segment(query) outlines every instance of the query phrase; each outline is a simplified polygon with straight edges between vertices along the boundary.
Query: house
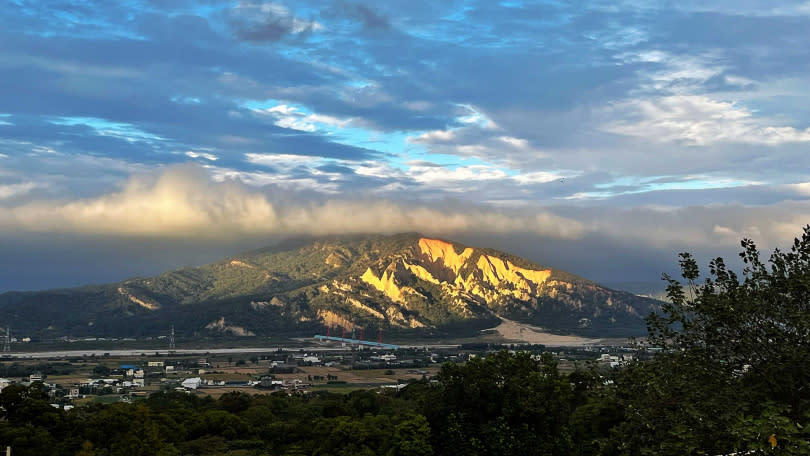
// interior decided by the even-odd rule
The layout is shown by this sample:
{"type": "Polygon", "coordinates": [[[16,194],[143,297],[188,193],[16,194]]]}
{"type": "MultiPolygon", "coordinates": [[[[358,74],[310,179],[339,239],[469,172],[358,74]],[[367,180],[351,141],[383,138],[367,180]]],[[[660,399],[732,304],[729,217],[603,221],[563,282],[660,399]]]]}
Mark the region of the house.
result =
{"type": "Polygon", "coordinates": [[[198,389],[202,383],[202,379],[199,377],[195,377],[193,378],[189,378],[184,380],[181,384],[182,387],[187,389],[194,390],[198,389]]]}
{"type": "Polygon", "coordinates": [[[312,364],[319,364],[321,363],[321,359],[316,356],[312,355],[306,355],[308,356],[304,356],[301,360],[301,362],[307,364],[307,363],[312,364]]]}
{"type": "Polygon", "coordinates": [[[282,380],[276,380],[271,377],[262,377],[258,385],[257,386],[261,388],[272,389],[276,390],[278,389],[282,389],[284,385],[282,380]]]}

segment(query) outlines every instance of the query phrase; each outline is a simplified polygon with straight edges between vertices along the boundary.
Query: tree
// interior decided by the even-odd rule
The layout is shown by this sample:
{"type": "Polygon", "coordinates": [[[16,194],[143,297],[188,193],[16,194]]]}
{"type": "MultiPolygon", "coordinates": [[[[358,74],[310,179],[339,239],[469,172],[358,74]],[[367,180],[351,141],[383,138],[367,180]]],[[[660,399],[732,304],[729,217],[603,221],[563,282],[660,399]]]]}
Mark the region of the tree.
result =
{"type": "Polygon", "coordinates": [[[680,267],[684,283],[667,276],[669,302],[664,305],[661,313],[648,318],[649,345],[662,351],[652,362],[631,367],[617,379],[617,392],[626,411],[625,422],[615,429],[616,435],[631,436],[631,441],[614,442],[619,447],[639,449],[651,445],[657,446],[659,454],[727,453],[762,449],[775,445],[784,454],[805,454],[810,436],[806,430],[810,420],[810,313],[810,225],[786,253],[776,248],[765,265],[754,242],[743,239],[740,257],[745,265],[741,277],[728,269],[721,257],[709,262],[709,276],[700,282],[700,271],[694,258],[688,253],[680,254],[680,267]]]}
{"type": "Polygon", "coordinates": [[[527,455],[566,454],[571,445],[568,427],[572,391],[568,379],[560,374],[550,354],[546,353],[538,361],[526,352],[513,354],[503,351],[482,358],[474,358],[464,365],[445,363],[438,376],[440,386],[427,390],[424,409],[433,437],[432,447],[437,454],[452,455],[523,454],[527,455]]]}
{"type": "Polygon", "coordinates": [[[80,451],[76,452],[76,456],[95,456],[96,454],[94,450],[93,449],[93,444],[89,441],[86,440],[82,443],[80,451]]]}
{"type": "Polygon", "coordinates": [[[391,456],[433,456],[433,449],[430,443],[430,427],[425,417],[421,415],[409,414],[403,421],[396,425],[393,437],[392,447],[388,454],[391,456]]]}
{"type": "Polygon", "coordinates": [[[93,372],[94,376],[99,377],[106,377],[110,375],[110,368],[104,365],[100,364],[93,368],[93,372]]]}

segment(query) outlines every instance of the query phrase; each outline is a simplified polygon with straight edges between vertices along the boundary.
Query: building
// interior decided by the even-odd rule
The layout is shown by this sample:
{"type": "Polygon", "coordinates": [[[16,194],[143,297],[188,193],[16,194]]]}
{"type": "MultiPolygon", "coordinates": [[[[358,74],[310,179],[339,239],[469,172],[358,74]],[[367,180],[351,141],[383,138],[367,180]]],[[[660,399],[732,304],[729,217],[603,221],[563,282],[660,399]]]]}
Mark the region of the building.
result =
{"type": "Polygon", "coordinates": [[[316,356],[312,355],[308,355],[304,357],[300,360],[304,363],[311,364],[319,364],[322,362],[321,359],[316,356]]]}
{"type": "Polygon", "coordinates": [[[182,387],[188,389],[195,390],[199,388],[202,383],[202,379],[199,377],[195,377],[193,378],[189,378],[184,380],[181,384],[182,387]]]}

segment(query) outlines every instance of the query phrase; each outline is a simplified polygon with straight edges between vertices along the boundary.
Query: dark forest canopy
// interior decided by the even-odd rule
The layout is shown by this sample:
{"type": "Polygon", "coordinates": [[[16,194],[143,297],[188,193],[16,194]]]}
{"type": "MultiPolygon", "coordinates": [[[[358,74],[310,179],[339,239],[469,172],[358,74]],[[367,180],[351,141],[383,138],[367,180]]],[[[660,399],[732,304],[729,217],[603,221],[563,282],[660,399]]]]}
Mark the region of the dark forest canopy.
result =
{"type": "Polygon", "coordinates": [[[645,455],[810,454],[810,290],[810,230],[808,226],[788,251],[776,250],[765,263],[752,241],[742,241],[745,268],[739,276],[728,270],[720,258],[711,261],[704,281],[692,256],[681,253],[683,282],[668,277],[670,301],[661,314],[648,318],[649,338],[638,348],[657,349],[653,359],[602,372],[592,365],[563,376],[551,357],[501,351],[460,365],[444,364],[436,383],[416,382],[396,393],[357,391],[346,394],[320,393],[304,396],[229,393],[216,400],[172,392],[157,393],[133,404],[91,405],[66,412],[51,408],[39,384],[7,386],[0,394],[4,422],[0,422],[0,444],[12,446],[16,455],[467,455],[645,455]]]}

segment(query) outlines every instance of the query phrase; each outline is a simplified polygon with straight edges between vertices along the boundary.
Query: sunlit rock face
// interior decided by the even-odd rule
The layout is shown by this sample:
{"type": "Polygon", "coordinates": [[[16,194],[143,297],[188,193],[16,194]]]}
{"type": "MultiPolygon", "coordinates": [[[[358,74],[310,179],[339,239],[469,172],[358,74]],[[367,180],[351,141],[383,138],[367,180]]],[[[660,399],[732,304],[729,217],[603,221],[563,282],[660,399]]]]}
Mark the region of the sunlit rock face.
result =
{"type": "MultiPolygon", "coordinates": [[[[585,327],[605,313],[602,307],[614,308],[614,295],[618,293],[577,278],[570,281],[555,279],[551,268],[525,266],[530,263],[521,259],[512,260],[487,250],[464,247],[443,240],[420,237],[414,246],[395,252],[377,262],[377,268],[369,266],[358,280],[387,299],[377,301],[371,314],[399,315],[418,313],[410,318],[393,318],[390,323],[412,327],[437,324],[417,312],[428,298],[420,285],[431,284],[440,290],[438,298],[445,303],[445,310],[454,318],[475,318],[487,315],[506,316],[535,320],[547,301],[552,302],[559,312],[568,309],[570,314],[581,314],[576,325],[585,327]],[[517,265],[518,260],[523,266],[517,265]]],[[[617,310],[640,319],[651,308],[637,309],[633,304],[625,303],[617,310]]],[[[349,282],[358,279],[350,277],[349,282]]]]}

